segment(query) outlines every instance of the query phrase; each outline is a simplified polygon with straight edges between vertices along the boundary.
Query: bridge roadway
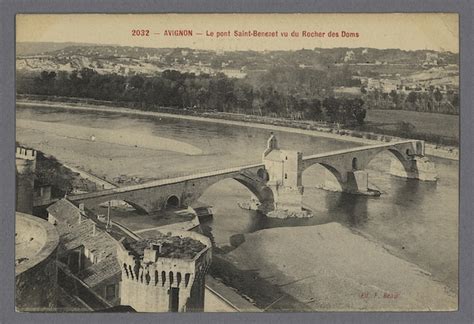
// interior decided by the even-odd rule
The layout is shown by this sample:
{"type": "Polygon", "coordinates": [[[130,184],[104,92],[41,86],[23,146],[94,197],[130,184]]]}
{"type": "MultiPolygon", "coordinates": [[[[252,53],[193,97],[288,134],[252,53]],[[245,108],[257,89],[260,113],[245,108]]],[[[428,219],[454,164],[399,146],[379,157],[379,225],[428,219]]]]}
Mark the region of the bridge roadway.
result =
{"type": "MultiPolygon", "coordinates": [[[[266,171],[263,163],[242,166],[167,179],[162,179],[140,184],[69,196],[69,200],[88,205],[93,205],[112,200],[123,200],[140,210],[147,212],[159,210],[167,206],[176,206],[189,205],[199,198],[206,189],[213,184],[228,178],[232,178],[238,181],[248,188],[261,202],[272,199],[273,195],[262,176],[262,171],[266,171]]],[[[424,156],[424,141],[410,140],[364,146],[321,153],[303,157],[300,165],[301,171],[314,164],[320,164],[332,172],[341,183],[345,183],[347,171],[355,170],[363,170],[374,156],[382,151],[387,150],[394,154],[403,164],[410,160],[413,155],[424,156]]]]}
{"type": "Polygon", "coordinates": [[[328,152],[325,152],[307,156],[303,158],[303,161],[311,161],[320,159],[324,159],[330,157],[338,156],[349,153],[361,152],[369,150],[375,150],[379,151],[379,148],[383,150],[392,147],[397,147],[401,145],[407,145],[405,144],[412,145],[418,142],[423,142],[416,140],[406,140],[404,141],[392,142],[380,144],[361,146],[353,148],[347,149],[336,150],[328,152]]]}
{"type": "Polygon", "coordinates": [[[333,151],[316,154],[303,157],[302,167],[302,171],[315,164],[319,164],[325,167],[335,175],[340,182],[344,182],[347,171],[356,170],[364,170],[372,159],[381,152],[387,150],[407,168],[407,172],[411,164],[406,162],[409,162],[415,156],[424,156],[424,142],[417,140],[403,140],[405,141],[392,142],[380,144],[362,146],[348,149],[337,150],[333,151]]]}
{"type": "Polygon", "coordinates": [[[255,164],[207,172],[165,179],[155,180],[146,183],[115,188],[106,190],[69,196],[68,199],[72,201],[79,201],[104,196],[109,196],[112,194],[124,193],[134,191],[165,186],[180,183],[192,180],[197,180],[205,178],[220,176],[243,172],[247,170],[259,169],[264,167],[263,163],[259,164],[255,164]]]}

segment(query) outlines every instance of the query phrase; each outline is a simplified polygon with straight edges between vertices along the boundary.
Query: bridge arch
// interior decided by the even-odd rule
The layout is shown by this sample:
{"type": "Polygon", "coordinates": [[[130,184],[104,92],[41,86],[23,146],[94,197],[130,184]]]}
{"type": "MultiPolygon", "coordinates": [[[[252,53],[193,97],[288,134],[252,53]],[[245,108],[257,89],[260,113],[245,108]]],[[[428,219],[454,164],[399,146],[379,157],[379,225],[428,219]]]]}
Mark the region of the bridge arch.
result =
{"type": "Polygon", "coordinates": [[[251,178],[243,175],[238,174],[232,176],[221,178],[205,185],[200,186],[196,192],[194,192],[191,199],[187,199],[186,203],[189,205],[198,200],[207,190],[215,185],[225,181],[231,180],[239,184],[257,198],[261,204],[273,203],[273,193],[271,189],[265,185],[266,184],[256,177],[255,176],[256,180],[251,178]]]}
{"type": "Polygon", "coordinates": [[[178,196],[176,195],[170,195],[166,200],[164,207],[165,209],[170,207],[175,208],[180,207],[180,200],[178,196]]]}
{"type": "MultiPolygon", "coordinates": [[[[317,177],[316,182],[318,187],[322,187],[326,189],[333,190],[342,190],[344,182],[343,176],[341,172],[335,167],[327,163],[321,163],[315,163],[308,166],[302,172],[317,172],[318,168],[321,172],[323,170],[330,174],[330,178],[326,178],[324,174],[316,174],[317,177]],[[332,186],[333,182],[336,187],[332,186]]],[[[303,183],[306,188],[312,186],[308,184],[304,184],[308,176],[303,174],[303,183]]]]}
{"type": "Polygon", "coordinates": [[[381,153],[388,152],[390,156],[401,164],[402,168],[405,172],[407,174],[411,171],[410,169],[410,165],[411,164],[407,163],[412,155],[414,154],[412,149],[408,148],[402,149],[401,150],[394,148],[385,148],[387,149],[380,150],[375,152],[368,157],[365,163],[366,166],[377,157],[380,156],[381,153]]]}

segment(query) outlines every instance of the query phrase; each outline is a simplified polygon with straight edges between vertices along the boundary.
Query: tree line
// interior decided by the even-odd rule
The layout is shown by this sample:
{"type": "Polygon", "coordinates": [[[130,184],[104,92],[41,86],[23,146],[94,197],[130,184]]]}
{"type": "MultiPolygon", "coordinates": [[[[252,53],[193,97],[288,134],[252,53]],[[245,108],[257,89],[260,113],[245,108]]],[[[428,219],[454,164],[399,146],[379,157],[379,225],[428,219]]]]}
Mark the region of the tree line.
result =
{"type": "Polygon", "coordinates": [[[448,90],[445,92],[441,92],[439,88],[432,86],[428,88],[428,90],[423,92],[419,91],[414,91],[406,92],[393,90],[389,93],[385,93],[379,90],[367,91],[363,88],[361,90],[363,94],[363,99],[366,101],[367,105],[376,109],[386,109],[405,110],[425,112],[436,113],[451,114],[455,115],[459,114],[459,94],[452,90],[448,90]]]}
{"type": "MultiPolygon", "coordinates": [[[[114,74],[100,74],[91,68],[83,68],[69,73],[64,71],[43,71],[36,76],[17,74],[17,93],[53,96],[75,97],[124,103],[132,103],[133,107],[145,110],[154,110],[160,107],[171,107],[177,109],[209,110],[305,120],[325,121],[347,125],[364,123],[366,111],[362,98],[335,98],[330,91],[322,90],[322,82],[317,84],[320,74],[310,74],[302,69],[295,75],[297,79],[289,79],[292,74],[280,71],[269,71],[255,85],[245,79],[230,78],[221,72],[216,75],[185,73],[173,70],[166,70],[156,76],[146,76],[142,75],[126,76],[114,74]],[[279,82],[274,78],[287,78],[286,82],[279,82]],[[289,83],[293,86],[290,90],[289,83]]],[[[346,71],[336,74],[351,79],[346,71]]]]}

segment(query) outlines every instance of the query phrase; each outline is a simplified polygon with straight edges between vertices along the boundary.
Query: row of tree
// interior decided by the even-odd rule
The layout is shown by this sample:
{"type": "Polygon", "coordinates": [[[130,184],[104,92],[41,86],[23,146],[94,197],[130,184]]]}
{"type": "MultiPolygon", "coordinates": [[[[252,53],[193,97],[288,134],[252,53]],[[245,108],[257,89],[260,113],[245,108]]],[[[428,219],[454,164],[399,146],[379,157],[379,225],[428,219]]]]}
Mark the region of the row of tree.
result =
{"type": "MultiPolygon", "coordinates": [[[[62,71],[58,73],[45,71],[35,76],[17,75],[17,93],[22,94],[33,94],[55,96],[87,98],[117,102],[138,103],[141,109],[151,109],[158,106],[182,109],[191,109],[212,110],[296,119],[315,120],[326,120],[332,122],[346,124],[362,124],[365,117],[364,101],[362,99],[336,98],[329,94],[323,98],[319,92],[310,94],[296,91],[289,91],[277,87],[271,82],[263,82],[258,86],[251,84],[245,80],[230,78],[221,73],[214,76],[206,74],[196,75],[192,73],[183,73],[173,70],[167,70],[156,76],[147,76],[137,75],[129,77],[115,74],[100,74],[90,68],[85,68],[69,73],[62,71]]],[[[316,83],[315,77],[307,74],[298,74],[301,84],[316,83]]],[[[288,74],[275,72],[274,76],[278,75],[282,78],[289,78],[288,74]]]]}
{"type": "Polygon", "coordinates": [[[442,93],[438,88],[431,87],[426,92],[417,91],[405,92],[392,90],[390,93],[384,93],[378,90],[368,91],[361,90],[364,94],[363,98],[367,104],[367,105],[376,109],[392,109],[416,111],[436,113],[452,114],[459,115],[459,94],[451,90],[442,93]]]}

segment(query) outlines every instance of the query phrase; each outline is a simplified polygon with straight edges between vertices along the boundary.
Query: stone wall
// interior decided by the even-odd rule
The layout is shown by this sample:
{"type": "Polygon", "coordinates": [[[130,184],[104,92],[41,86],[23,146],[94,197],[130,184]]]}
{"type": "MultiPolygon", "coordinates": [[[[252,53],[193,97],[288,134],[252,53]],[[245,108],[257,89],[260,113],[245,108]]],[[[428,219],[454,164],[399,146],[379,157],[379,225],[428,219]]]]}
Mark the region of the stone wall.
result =
{"type": "Polygon", "coordinates": [[[127,250],[123,244],[119,245],[117,254],[119,263],[122,269],[121,296],[121,305],[131,305],[138,312],[161,312],[176,311],[180,312],[195,311],[203,311],[204,304],[205,275],[211,263],[211,244],[209,239],[197,233],[181,231],[170,231],[172,236],[190,237],[203,243],[206,247],[192,259],[171,258],[154,255],[150,249],[145,249],[143,258],[139,259],[127,250]],[[176,309],[172,307],[172,293],[177,294],[176,309]]]}
{"type": "Polygon", "coordinates": [[[31,214],[33,210],[34,190],[34,175],[36,168],[36,151],[20,147],[16,147],[16,152],[16,210],[20,212],[31,214]]]}

